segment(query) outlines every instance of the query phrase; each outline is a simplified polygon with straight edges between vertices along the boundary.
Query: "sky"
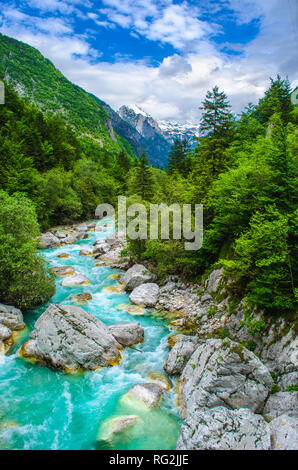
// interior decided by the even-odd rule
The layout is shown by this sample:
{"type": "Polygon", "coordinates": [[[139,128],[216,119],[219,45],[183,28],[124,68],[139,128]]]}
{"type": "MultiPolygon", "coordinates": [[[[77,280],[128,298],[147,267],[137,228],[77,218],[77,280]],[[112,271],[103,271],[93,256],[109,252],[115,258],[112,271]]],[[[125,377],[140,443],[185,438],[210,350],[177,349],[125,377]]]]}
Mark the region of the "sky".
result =
{"type": "Polygon", "coordinates": [[[268,87],[269,77],[279,73],[284,79],[287,75],[293,86],[298,85],[298,0],[81,0],[1,0],[0,21],[0,32],[29,44],[36,48],[46,57],[69,79],[100,98],[117,110],[122,105],[137,104],[156,119],[195,123],[199,121],[201,103],[208,90],[217,85],[227,94],[235,113],[241,112],[249,102],[256,103],[268,87]]]}

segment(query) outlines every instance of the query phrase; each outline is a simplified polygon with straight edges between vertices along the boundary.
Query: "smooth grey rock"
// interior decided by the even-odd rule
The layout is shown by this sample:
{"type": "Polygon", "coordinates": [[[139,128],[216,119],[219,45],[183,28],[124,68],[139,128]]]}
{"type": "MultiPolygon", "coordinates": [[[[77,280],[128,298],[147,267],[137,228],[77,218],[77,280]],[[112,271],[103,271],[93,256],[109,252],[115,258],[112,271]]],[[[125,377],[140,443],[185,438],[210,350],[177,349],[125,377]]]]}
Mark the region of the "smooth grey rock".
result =
{"type": "Polygon", "coordinates": [[[1,324],[0,325],[0,341],[4,341],[8,339],[9,339],[12,334],[12,330],[9,328],[1,324]]]}
{"type": "Polygon", "coordinates": [[[79,254],[84,256],[88,256],[93,254],[93,249],[87,248],[83,248],[85,249],[81,249],[79,254]]]}
{"type": "Polygon", "coordinates": [[[76,226],[76,230],[79,232],[84,232],[88,231],[88,227],[86,223],[82,223],[76,226]]]}
{"type": "Polygon", "coordinates": [[[55,276],[60,277],[67,275],[69,275],[74,274],[75,270],[76,269],[72,266],[57,266],[51,268],[51,271],[55,276]]]}
{"type": "Polygon", "coordinates": [[[180,430],[177,443],[177,450],[269,450],[271,445],[270,440],[270,427],[261,416],[253,413],[248,409],[231,410],[224,407],[217,407],[209,410],[197,410],[185,421],[180,430]]]}
{"type": "Polygon", "coordinates": [[[264,408],[263,414],[266,418],[271,420],[275,418],[284,414],[298,414],[298,396],[297,392],[279,392],[274,394],[269,397],[264,408]]]}
{"type": "Polygon", "coordinates": [[[4,305],[5,304],[0,304],[0,324],[1,324],[12,330],[22,330],[26,326],[23,320],[23,316],[21,310],[18,309],[12,306],[4,305]]]}
{"type": "Polygon", "coordinates": [[[110,251],[110,245],[109,245],[103,241],[102,243],[97,243],[94,248],[93,251],[94,258],[95,257],[97,257],[103,254],[105,254],[110,251]]]}
{"type": "Polygon", "coordinates": [[[144,327],[143,329],[137,321],[133,323],[123,324],[118,324],[110,326],[109,329],[110,332],[114,337],[118,343],[125,347],[142,342],[144,339],[144,327]]]}
{"type": "Polygon", "coordinates": [[[127,270],[122,279],[122,283],[124,284],[125,288],[127,291],[131,291],[142,284],[152,281],[153,277],[151,273],[145,268],[145,266],[138,264],[136,264],[127,270]]]}
{"type": "Polygon", "coordinates": [[[92,222],[88,224],[87,225],[88,229],[91,229],[96,227],[97,225],[97,223],[96,222],[92,222]]]}
{"type": "Polygon", "coordinates": [[[288,387],[293,386],[298,384],[298,371],[293,371],[295,372],[292,372],[284,374],[277,379],[277,384],[280,390],[283,391],[288,387]]]}
{"type": "Polygon", "coordinates": [[[120,416],[113,418],[108,419],[102,423],[97,438],[97,440],[111,441],[118,437],[122,435],[122,433],[130,429],[137,424],[142,422],[141,418],[136,415],[126,415],[124,416],[120,416]]]}
{"type": "Polygon", "coordinates": [[[114,268],[126,269],[129,265],[131,260],[127,257],[123,257],[121,256],[122,248],[120,247],[116,247],[111,250],[107,253],[97,257],[102,263],[114,268]]]}
{"type": "Polygon", "coordinates": [[[167,359],[164,365],[164,368],[168,375],[177,375],[181,373],[189,359],[195,350],[198,344],[198,337],[187,336],[181,335],[179,339],[175,344],[171,350],[167,359]]]}
{"type": "Polygon", "coordinates": [[[61,285],[67,287],[69,287],[79,285],[86,285],[90,282],[89,281],[86,276],[85,276],[81,274],[72,274],[74,275],[69,275],[64,278],[61,282],[61,285]]]}
{"type": "Polygon", "coordinates": [[[132,292],[129,297],[132,303],[145,307],[152,307],[157,303],[159,294],[159,287],[157,284],[153,283],[148,283],[146,284],[142,284],[135,288],[132,292]]]}
{"type": "Polygon", "coordinates": [[[274,384],[269,371],[255,355],[239,344],[228,339],[209,339],[204,342],[200,343],[183,370],[180,386],[180,400],[183,416],[187,417],[202,407],[209,408],[223,406],[234,409],[241,408],[248,408],[255,412],[262,411],[266,399],[274,384]]]}
{"type": "Polygon", "coordinates": [[[122,398],[125,401],[135,400],[142,403],[150,408],[153,408],[159,405],[161,400],[163,391],[160,386],[155,383],[141,383],[133,386],[128,391],[122,398]]]}
{"type": "Polygon", "coordinates": [[[43,233],[41,236],[40,246],[43,248],[51,248],[55,247],[61,243],[61,240],[52,233],[50,232],[45,232],[47,233],[43,233]]]}
{"type": "Polygon", "coordinates": [[[298,421],[297,417],[284,414],[272,420],[269,425],[271,430],[271,450],[298,450],[298,421]]]}
{"type": "Polygon", "coordinates": [[[75,236],[76,240],[83,240],[88,238],[89,236],[87,232],[84,231],[80,231],[76,233],[75,236]]]}
{"type": "Polygon", "coordinates": [[[212,271],[207,280],[207,291],[208,293],[215,292],[218,290],[219,284],[222,278],[223,270],[223,268],[219,269],[217,269],[213,271],[212,271]]]}
{"type": "Polygon", "coordinates": [[[109,330],[107,326],[95,317],[79,307],[73,306],[62,306],[51,304],[47,309],[38,319],[31,334],[31,339],[21,349],[21,353],[26,356],[31,356],[57,369],[74,370],[81,369],[90,370],[94,370],[102,366],[108,366],[118,363],[121,357],[119,350],[121,347],[109,330]]]}
{"type": "Polygon", "coordinates": [[[125,244],[126,238],[125,233],[120,231],[121,232],[116,232],[110,235],[106,240],[106,241],[110,246],[114,248],[115,247],[123,244],[124,242],[125,244]]]}
{"type": "Polygon", "coordinates": [[[76,239],[75,236],[71,235],[68,235],[67,237],[62,240],[63,244],[69,244],[67,245],[74,244],[76,243],[76,239]]]}
{"type": "Polygon", "coordinates": [[[59,239],[63,239],[66,238],[68,234],[65,232],[59,231],[59,230],[55,232],[55,236],[59,238],[59,239]]]}

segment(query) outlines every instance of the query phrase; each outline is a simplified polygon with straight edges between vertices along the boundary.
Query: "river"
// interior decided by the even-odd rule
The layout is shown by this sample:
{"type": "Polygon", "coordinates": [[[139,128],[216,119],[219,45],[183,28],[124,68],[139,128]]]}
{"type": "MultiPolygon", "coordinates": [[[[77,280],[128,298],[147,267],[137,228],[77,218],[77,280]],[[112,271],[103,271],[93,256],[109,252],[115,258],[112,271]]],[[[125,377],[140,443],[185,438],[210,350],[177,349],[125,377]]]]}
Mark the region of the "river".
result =
{"type": "MultiPolygon", "coordinates": [[[[111,234],[112,229],[106,226],[102,232],[89,232],[89,238],[72,245],[66,245],[53,249],[42,250],[41,253],[51,266],[69,265],[74,266],[76,272],[84,274],[90,281],[89,286],[71,287],[60,286],[61,278],[56,279],[56,292],[50,302],[68,305],[77,305],[71,297],[79,292],[90,292],[93,298],[82,307],[108,325],[135,321],[139,321],[145,331],[145,341],[135,347],[139,350],[128,348],[123,350],[120,365],[78,375],[69,375],[27,362],[18,356],[18,350],[21,344],[27,340],[36,320],[47,308],[47,304],[24,314],[24,320],[28,328],[21,335],[9,355],[0,357],[0,449],[63,449],[68,450],[92,449],[135,450],[140,449],[167,450],[175,449],[180,420],[178,409],[176,405],[175,382],[169,392],[165,393],[160,407],[153,410],[127,402],[122,398],[131,386],[137,383],[150,381],[148,373],[163,373],[163,364],[167,356],[167,337],[173,333],[164,317],[146,309],[144,316],[131,316],[122,306],[130,302],[127,293],[113,292],[105,287],[111,286],[118,287],[118,280],[114,277],[122,271],[105,266],[95,266],[95,259],[91,256],[78,255],[81,249],[92,245],[96,239],[105,238],[111,234]],[[107,439],[107,420],[124,415],[136,415],[140,417],[137,425],[111,439],[107,439]],[[59,253],[69,253],[69,258],[58,258],[59,253]]],[[[103,227],[110,221],[106,219],[99,222],[103,227]]]]}

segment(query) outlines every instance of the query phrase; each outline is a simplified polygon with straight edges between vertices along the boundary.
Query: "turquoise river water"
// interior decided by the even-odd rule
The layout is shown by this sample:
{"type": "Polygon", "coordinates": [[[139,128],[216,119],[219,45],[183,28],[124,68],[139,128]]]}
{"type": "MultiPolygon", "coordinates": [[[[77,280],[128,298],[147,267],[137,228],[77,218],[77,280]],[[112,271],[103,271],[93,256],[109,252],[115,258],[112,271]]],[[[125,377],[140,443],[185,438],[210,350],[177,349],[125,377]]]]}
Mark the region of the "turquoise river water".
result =
{"type": "MultiPolygon", "coordinates": [[[[118,280],[109,277],[122,271],[105,266],[95,266],[94,257],[78,255],[81,249],[93,244],[95,239],[107,237],[111,232],[112,228],[105,228],[103,232],[89,232],[90,237],[73,245],[65,245],[54,249],[42,250],[42,255],[52,266],[65,265],[75,266],[75,272],[85,274],[90,282],[88,286],[72,287],[64,287],[60,286],[61,278],[56,279],[57,290],[50,302],[68,305],[74,304],[73,295],[82,292],[90,292],[93,298],[82,307],[108,325],[112,324],[139,321],[146,331],[144,343],[136,345],[137,349],[127,348],[122,351],[122,360],[119,365],[94,372],[86,372],[80,375],[69,375],[27,362],[18,356],[18,350],[21,344],[27,340],[36,320],[45,310],[48,304],[24,315],[24,319],[28,327],[21,336],[9,355],[0,356],[0,449],[101,449],[130,450],[139,449],[170,450],[175,448],[180,421],[179,413],[177,408],[174,383],[170,391],[165,393],[160,407],[154,410],[123,400],[123,396],[131,386],[137,383],[150,381],[147,374],[154,373],[163,373],[163,364],[167,356],[167,337],[173,333],[165,319],[145,309],[145,315],[134,317],[118,306],[130,302],[127,294],[110,292],[103,288],[110,286],[117,286],[118,280]],[[141,418],[137,425],[109,440],[106,435],[107,420],[121,415],[137,415],[141,418]],[[61,252],[68,252],[69,258],[56,257],[61,252]]],[[[98,222],[102,225],[107,224],[108,220],[98,222]]]]}

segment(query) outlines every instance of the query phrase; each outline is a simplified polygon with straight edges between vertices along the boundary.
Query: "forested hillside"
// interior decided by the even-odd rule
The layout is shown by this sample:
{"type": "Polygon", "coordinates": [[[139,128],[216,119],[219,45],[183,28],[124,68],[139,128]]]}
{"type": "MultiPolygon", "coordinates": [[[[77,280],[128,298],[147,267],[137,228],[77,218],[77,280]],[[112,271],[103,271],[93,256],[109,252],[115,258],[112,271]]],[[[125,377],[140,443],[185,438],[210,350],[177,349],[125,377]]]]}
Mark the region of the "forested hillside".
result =
{"type": "Polygon", "coordinates": [[[227,96],[216,87],[208,93],[202,105],[201,129],[205,136],[199,139],[195,150],[190,150],[186,142],[176,142],[170,154],[167,173],[159,174],[158,185],[154,187],[144,172],[143,179],[147,180],[145,200],[152,202],[204,204],[204,240],[202,249],[195,251],[184,251],[184,240],[163,241],[155,240],[132,241],[129,248],[141,259],[147,259],[156,263],[160,276],[170,273],[179,273],[187,278],[198,279],[216,267],[223,267],[231,296],[244,297],[253,304],[272,312],[280,314],[295,310],[297,297],[297,203],[298,109],[293,106],[290,99],[290,84],[278,76],[271,84],[265,95],[256,106],[250,105],[236,120],[231,112],[227,96]]]}
{"type": "MultiPolygon", "coordinates": [[[[14,86],[21,75],[28,91],[26,99],[19,97],[11,85],[6,85],[6,104],[0,108],[0,181],[3,204],[13,208],[30,204],[33,220],[39,222],[41,229],[60,224],[91,218],[97,205],[103,202],[116,204],[118,195],[126,195],[130,202],[204,204],[204,240],[202,249],[195,251],[184,251],[184,240],[131,240],[128,249],[137,260],[146,260],[155,265],[159,278],[173,273],[196,281],[216,267],[223,267],[228,289],[232,297],[245,298],[251,303],[276,314],[294,312],[297,275],[297,197],[298,110],[291,104],[289,83],[279,77],[271,82],[265,95],[256,106],[250,105],[237,119],[231,112],[227,96],[216,87],[208,93],[202,105],[201,130],[204,136],[198,139],[196,148],[190,148],[187,142],[175,142],[170,153],[167,170],[152,168],[145,154],[138,160],[132,155],[128,144],[117,138],[115,142],[104,123],[107,115],[96,100],[88,101],[89,95],[70,84],[60,74],[40,77],[40,81],[49,79],[46,85],[53,88],[52,95],[31,81],[33,63],[25,63],[20,52],[15,52],[14,60],[4,61],[3,45],[11,40],[1,38],[2,71],[14,86]],[[80,98],[83,94],[90,106],[89,110],[80,108],[80,98]]],[[[20,261],[20,251],[15,251],[16,241],[13,233],[3,243],[0,265],[5,266],[0,273],[4,293],[9,273],[17,274],[18,296],[22,296],[22,271],[20,261]]],[[[31,306],[41,299],[45,277],[41,272],[40,283],[33,281],[39,295],[19,305],[31,306]]],[[[43,60],[54,70],[53,66],[39,55],[31,60],[43,60]]],[[[38,269],[28,262],[27,267],[37,273],[38,269]]],[[[3,236],[7,237],[7,230],[1,221],[3,236]]]]}
{"type": "Polygon", "coordinates": [[[38,104],[41,110],[62,114],[69,124],[75,127],[77,133],[95,138],[101,147],[110,152],[124,150],[134,156],[134,151],[129,143],[112,130],[109,116],[98,100],[78,86],[66,79],[61,72],[35,48],[9,37],[0,34],[0,78],[4,78],[8,83],[12,85],[19,94],[38,104]]]}

